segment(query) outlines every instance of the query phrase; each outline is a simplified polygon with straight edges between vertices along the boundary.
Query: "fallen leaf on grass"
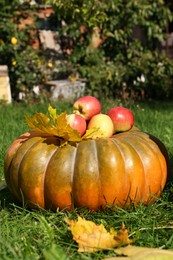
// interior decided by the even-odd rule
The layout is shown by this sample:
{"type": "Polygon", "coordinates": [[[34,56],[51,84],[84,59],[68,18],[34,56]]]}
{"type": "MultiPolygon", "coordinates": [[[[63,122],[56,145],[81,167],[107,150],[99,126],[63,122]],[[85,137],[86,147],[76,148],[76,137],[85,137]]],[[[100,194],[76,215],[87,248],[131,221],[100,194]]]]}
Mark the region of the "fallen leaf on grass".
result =
{"type": "Polygon", "coordinates": [[[173,258],[173,251],[171,250],[165,250],[157,248],[151,248],[134,246],[128,245],[128,246],[120,248],[114,250],[114,252],[121,256],[119,257],[104,258],[106,259],[104,260],[125,260],[123,259],[130,260],[172,260],[173,258]]]}
{"type": "Polygon", "coordinates": [[[73,236],[73,238],[78,244],[78,251],[87,253],[88,252],[96,252],[96,251],[108,249],[117,247],[123,245],[131,244],[133,241],[128,238],[128,232],[123,223],[121,230],[117,232],[112,228],[111,228],[109,233],[102,224],[98,225],[91,221],[87,221],[87,220],[78,216],[78,221],[66,219],[65,217],[65,221],[69,224],[69,228],[73,236]]]}

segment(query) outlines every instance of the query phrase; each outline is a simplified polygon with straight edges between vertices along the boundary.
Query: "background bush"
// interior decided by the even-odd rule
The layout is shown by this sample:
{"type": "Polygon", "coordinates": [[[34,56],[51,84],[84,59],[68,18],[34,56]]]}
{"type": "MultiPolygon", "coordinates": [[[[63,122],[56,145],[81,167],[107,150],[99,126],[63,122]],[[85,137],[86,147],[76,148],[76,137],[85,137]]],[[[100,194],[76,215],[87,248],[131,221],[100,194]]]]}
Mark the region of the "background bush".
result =
{"type": "Polygon", "coordinates": [[[49,79],[57,79],[70,78],[74,79],[81,78],[86,81],[87,86],[86,90],[86,94],[90,94],[100,97],[108,97],[128,99],[155,98],[160,99],[173,97],[173,61],[162,53],[160,44],[166,35],[166,28],[173,18],[168,3],[162,0],[155,1],[147,0],[143,1],[133,0],[90,0],[86,1],[78,0],[47,0],[38,1],[36,6],[31,6],[27,0],[23,4],[18,0],[0,0],[0,13],[1,17],[0,28],[0,64],[4,64],[8,65],[13,98],[16,99],[18,94],[21,90],[27,93],[36,85],[41,85],[49,79]],[[39,49],[32,48],[34,41],[38,39],[38,34],[39,22],[36,13],[40,4],[51,4],[55,13],[52,19],[52,25],[55,29],[57,24],[59,37],[57,40],[60,44],[62,49],[64,62],[57,62],[59,55],[55,52],[51,53],[44,50],[41,45],[39,49]],[[34,23],[19,30],[19,25],[21,17],[29,15],[34,19],[34,23]]]}
{"type": "Polygon", "coordinates": [[[140,97],[144,96],[148,98],[168,98],[173,97],[173,61],[161,54],[160,43],[166,35],[165,31],[168,23],[172,21],[172,14],[167,4],[163,0],[155,1],[147,0],[143,1],[131,0],[102,0],[98,1],[94,0],[83,1],[73,0],[69,2],[68,0],[46,1],[52,4],[59,19],[65,21],[61,31],[61,35],[65,35],[72,39],[74,47],[72,52],[68,54],[68,73],[78,74],[87,81],[87,91],[98,96],[132,98],[140,97]],[[134,32],[135,28],[139,31],[141,37],[135,37],[134,32]],[[102,43],[98,43],[100,39],[102,43]]]}
{"type": "Polygon", "coordinates": [[[0,25],[0,65],[8,65],[12,95],[14,99],[18,99],[18,93],[21,91],[26,94],[30,92],[34,86],[41,84],[47,80],[49,75],[48,72],[48,68],[47,64],[49,64],[46,56],[42,48],[35,48],[33,44],[36,44],[38,40],[38,36],[37,34],[38,28],[36,12],[35,8],[29,5],[29,1],[25,1],[22,5],[19,0],[0,0],[0,14],[1,18],[0,25]],[[24,26],[21,21],[27,19],[25,18],[29,17],[33,20],[33,24],[27,24],[24,26]]]}

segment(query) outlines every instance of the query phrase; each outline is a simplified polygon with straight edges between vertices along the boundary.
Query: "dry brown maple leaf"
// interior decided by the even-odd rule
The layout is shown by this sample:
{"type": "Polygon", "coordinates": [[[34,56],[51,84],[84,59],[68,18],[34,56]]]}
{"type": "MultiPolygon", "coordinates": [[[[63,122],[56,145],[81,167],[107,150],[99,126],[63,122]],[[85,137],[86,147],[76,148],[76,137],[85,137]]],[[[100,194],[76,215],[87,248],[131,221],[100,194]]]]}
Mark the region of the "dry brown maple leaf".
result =
{"type": "Polygon", "coordinates": [[[66,219],[65,217],[65,221],[69,224],[69,229],[73,235],[73,239],[78,243],[78,251],[87,253],[90,252],[96,252],[96,251],[108,249],[123,245],[131,244],[133,241],[128,238],[128,232],[123,223],[121,230],[117,232],[112,228],[111,227],[110,232],[107,231],[103,225],[104,224],[97,225],[93,222],[85,219],[78,216],[78,221],[66,219]]]}

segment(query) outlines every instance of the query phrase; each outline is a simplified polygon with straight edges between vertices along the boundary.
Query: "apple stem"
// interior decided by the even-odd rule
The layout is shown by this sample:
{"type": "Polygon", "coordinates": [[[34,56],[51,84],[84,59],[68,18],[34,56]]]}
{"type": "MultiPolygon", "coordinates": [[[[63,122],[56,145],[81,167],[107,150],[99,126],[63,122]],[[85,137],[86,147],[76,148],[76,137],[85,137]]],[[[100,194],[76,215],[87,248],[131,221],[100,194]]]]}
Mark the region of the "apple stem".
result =
{"type": "Polygon", "coordinates": [[[77,110],[76,108],[73,112],[74,113],[79,115],[83,114],[83,109],[80,105],[77,110]]]}

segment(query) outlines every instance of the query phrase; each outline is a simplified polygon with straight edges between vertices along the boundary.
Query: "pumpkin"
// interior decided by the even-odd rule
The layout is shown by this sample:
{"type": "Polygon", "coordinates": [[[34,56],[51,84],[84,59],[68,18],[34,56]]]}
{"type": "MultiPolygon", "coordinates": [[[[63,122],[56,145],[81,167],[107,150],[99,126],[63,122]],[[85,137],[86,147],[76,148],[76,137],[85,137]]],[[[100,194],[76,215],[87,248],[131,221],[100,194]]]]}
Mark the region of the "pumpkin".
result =
{"type": "Polygon", "coordinates": [[[12,194],[21,202],[25,202],[31,209],[38,206],[47,209],[56,210],[57,208],[69,210],[75,207],[80,207],[84,206],[92,210],[104,209],[108,205],[123,207],[133,204],[137,205],[143,203],[148,204],[153,201],[160,195],[164,188],[167,179],[168,165],[168,159],[165,147],[158,139],[137,129],[132,130],[114,135],[110,138],[102,138],[83,140],[80,142],[67,142],[62,145],[62,139],[54,136],[47,136],[35,131],[28,132],[20,136],[12,143],[7,151],[5,158],[5,177],[7,185],[12,194]]]}

